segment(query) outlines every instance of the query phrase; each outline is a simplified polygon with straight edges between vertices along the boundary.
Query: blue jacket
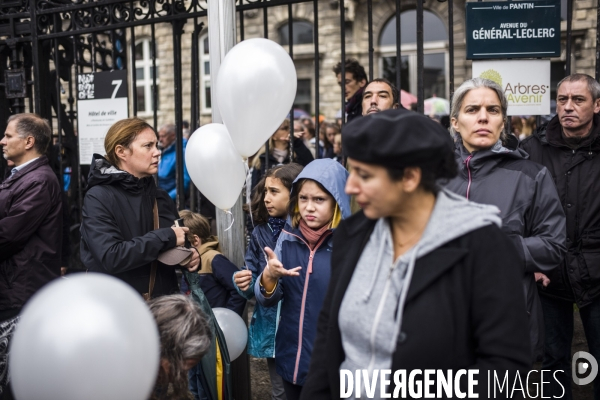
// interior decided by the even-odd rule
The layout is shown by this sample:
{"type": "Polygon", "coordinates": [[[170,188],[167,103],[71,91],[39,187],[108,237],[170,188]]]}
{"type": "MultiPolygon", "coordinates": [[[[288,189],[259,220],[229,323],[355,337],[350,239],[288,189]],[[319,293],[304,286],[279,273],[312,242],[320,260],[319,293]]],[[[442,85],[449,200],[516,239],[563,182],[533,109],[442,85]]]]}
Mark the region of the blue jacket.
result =
{"type": "Polygon", "coordinates": [[[246,303],[246,299],[239,295],[237,290],[231,281],[234,273],[239,271],[238,267],[224,256],[220,254],[215,256],[211,263],[211,273],[199,273],[200,278],[199,281],[200,287],[205,294],[211,308],[226,308],[232,310],[242,317],[246,303]]]}
{"type": "MultiPolygon", "coordinates": [[[[332,247],[332,237],[333,229],[327,231],[312,251],[299,229],[286,224],[278,240],[274,253],[286,268],[302,267],[299,277],[285,277],[280,280],[273,294],[267,298],[260,284],[254,285],[257,302],[266,307],[275,306],[281,300],[281,315],[277,331],[275,345],[276,349],[275,356],[277,371],[284,380],[299,385],[303,385],[307,375],[314,342],[316,336],[317,320],[330,279],[330,262],[332,247]]],[[[295,182],[307,178],[317,181],[333,196],[340,208],[343,218],[350,216],[350,197],[344,193],[344,188],[348,173],[339,163],[331,159],[319,159],[312,162],[300,173],[295,182]]]]}
{"type": "MultiPolygon", "coordinates": [[[[271,358],[275,357],[275,336],[280,306],[280,304],[276,307],[265,307],[257,302],[255,306],[251,321],[249,328],[248,347],[248,353],[254,357],[259,358],[271,358]]],[[[254,287],[257,276],[261,273],[267,263],[263,252],[264,247],[275,248],[276,244],[271,227],[267,224],[262,224],[255,227],[252,233],[245,257],[245,265],[252,273],[252,283],[246,291],[241,291],[234,281],[234,286],[238,292],[248,300],[254,298],[254,287]]]]}
{"type": "MultiPolygon", "coordinates": [[[[170,146],[163,150],[159,164],[158,171],[158,186],[168,192],[169,196],[175,201],[176,197],[176,147],[174,142],[170,146]]],[[[190,182],[190,177],[188,173],[187,168],[184,161],[184,192],[187,194],[189,190],[190,182]]],[[[184,157],[185,155],[185,151],[187,144],[187,140],[183,138],[184,157]]]]}

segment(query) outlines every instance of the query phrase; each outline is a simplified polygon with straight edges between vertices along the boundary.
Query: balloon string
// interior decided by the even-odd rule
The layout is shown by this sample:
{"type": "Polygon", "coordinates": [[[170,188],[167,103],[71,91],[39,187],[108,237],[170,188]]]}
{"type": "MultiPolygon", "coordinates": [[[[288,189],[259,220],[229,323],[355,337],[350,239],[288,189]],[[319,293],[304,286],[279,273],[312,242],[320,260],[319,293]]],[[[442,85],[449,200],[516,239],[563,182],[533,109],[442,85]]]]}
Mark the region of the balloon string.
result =
{"type": "Polygon", "coordinates": [[[228,228],[223,231],[225,232],[231,229],[235,221],[234,217],[230,210],[224,210],[225,213],[231,216],[232,221],[228,228]]]}
{"type": "MultiPolygon", "coordinates": [[[[252,189],[251,185],[252,181],[251,180],[253,168],[249,168],[247,160],[245,165],[247,173],[246,180],[246,200],[250,216],[251,222],[253,227],[255,227],[253,220],[253,217],[251,205],[251,189],[252,189]]],[[[268,261],[268,257],[266,253],[262,247],[260,247],[266,261],[268,261]]],[[[248,269],[247,265],[245,265],[245,268],[248,269]]]]}
{"type": "MultiPolygon", "coordinates": [[[[245,168],[246,166],[246,201],[251,221],[253,227],[255,227],[253,220],[253,215],[251,205],[251,194],[252,186],[251,188],[252,179],[251,181],[252,176],[253,168],[249,168],[248,162],[246,158],[245,168]]],[[[262,247],[260,247],[266,261],[268,261],[268,257],[266,253],[262,247]]],[[[245,269],[249,269],[247,265],[245,265],[245,269]]]]}
{"type": "Polygon", "coordinates": [[[246,203],[248,207],[248,213],[249,211],[252,226],[254,227],[253,217],[252,213],[251,204],[251,194],[252,186],[251,188],[252,180],[252,170],[253,169],[249,168],[247,158],[245,164],[246,174],[246,203]]]}

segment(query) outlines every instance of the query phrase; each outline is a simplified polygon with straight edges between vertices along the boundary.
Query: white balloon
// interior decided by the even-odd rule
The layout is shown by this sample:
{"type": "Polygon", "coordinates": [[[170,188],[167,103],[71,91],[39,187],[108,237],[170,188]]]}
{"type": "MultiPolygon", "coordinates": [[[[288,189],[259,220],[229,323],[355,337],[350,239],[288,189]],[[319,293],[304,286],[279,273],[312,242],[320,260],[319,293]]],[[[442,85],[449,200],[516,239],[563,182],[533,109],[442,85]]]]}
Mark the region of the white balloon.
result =
{"type": "Polygon", "coordinates": [[[54,281],[39,291],[25,306],[10,345],[9,364],[11,381],[15,397],[19,400],[147,400],[154,386],[159,364],[160,346],[158,331],[154,318],[140,295],[124,282],[108,275],[88,273],[54,281]]]}
{"type": "Polygon", "coordinates": [[[245,164],[233,145],[227,129],[223,124],[212,123],[203,126],[196,130],[191,136],[186,147],[185,160],[188,172],[193,182],[203,195],[219,208],[226,210],[232,208],[239,196],[245,181],[246,175],[245,164]]]}
{"type": "Polygon", "coordinates": [[[291,109],[296,95],[297,79],[294,63],[285,50],[278,44],[271,40],[260,38],[254,38],[243,41],[232,48],[225,57],[218,72],[216,91],[216,97],[221,115],[236,148],[242,156],[248,157],[256,153],[281,124],[291,109]]]}
{"type": "Polygon", "coordinates": [[[238,314],[231,310],[226,308],[213,308],[213,313],[224,335],[231,362],[240,356],[246,347],[248,331],[246,326],[242,318],[238,314]]]}

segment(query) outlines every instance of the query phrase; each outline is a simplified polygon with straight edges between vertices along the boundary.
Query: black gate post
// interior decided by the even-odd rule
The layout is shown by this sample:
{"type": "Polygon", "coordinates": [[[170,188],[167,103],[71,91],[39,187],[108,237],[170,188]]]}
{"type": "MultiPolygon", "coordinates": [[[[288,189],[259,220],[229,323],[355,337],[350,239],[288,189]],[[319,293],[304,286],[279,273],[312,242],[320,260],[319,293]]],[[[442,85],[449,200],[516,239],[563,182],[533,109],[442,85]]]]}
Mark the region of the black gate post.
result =
{"type": "Polygon", "coordinates": [[[30,16],[30,28],[32,41],[33,75],[33,83],[34,93],[30,94],[34,97],[34,112],[41,115],[41,104],[40,73],[41,75],[40,66],[40,54],[41,50],[39,45],[37,27],[36,0],[29,0],[30,16]]]}
{"type": "Polygon", "coordinates": [[[454,37],[453,4],[453,0],[448,0],[448,27],[449,49],[449,88],[448,99],[451,103],[454,92],[454,37]]]}
{"type": "MultiPolygon", "coordinates": [[[[0,87],[0,140],[4,137],[4,133],[6,129],[6,122],[10,114],[8,103],[5,94],[4,90],[0,87]]],[[[8,168],[7,163],[4,157],[0,157],[0,181],[4,180],[4,178],[8,172],[8,168]]],[[[0,52],[0,74],[4,75],[3,74],[7,64],[8,58],[5,52],[0,52]]]]}
{"type": "MultiPolygon", "coordinates": [[[[197,18],[193,18],[194,28],[192,34],[191,54],[192,60],[192,73],[191,106],[190,129],[190,135],[198,129],[200,116],[200,90],[199,39],[199,35],[203,25],[199,25],[197,18]]],[[[193,182],[190,182],[190,209],[194,212],[200,213],[201,212],[200,208],[199,193],[193,182]]]]}
{"type": "Polygon", "coordinates": [[[416,23],[417,27],[416,33],[417,37],[417,69],[418,73],[417,80],[417,95],[418,99],[417,106],[417,112],[423,114],[424,112],[424,47],[423,16],[424,15],[423,0],[417,0],[417,19],[416,23]]]}
{"type": "Polygon", "coordinates": [[[571,46],[572,33],[573,1],[571,0],[567,0],[567,23],[566,46],[566,59],[565,72],[565,76],[571,75],[571,62],[572,44],[571,46]]]}
{"type": "Polygon", "coordinates": [[[598,0],[597,5],[597,24],[596,29],[597,27],[596,40],[596,47],[595,68],[595,78],[597,82],[600,78],[600,0],[598,0]]]}
{"type": "Polygon", "coordinates": [[[5,71],[4,79],[5,81],[5,88],[7,96],[10,100],[9,101],[12,115],[13,114],[25,113],[25,104],[24,100],[26,96],[26,88],[25,73],[23,68],[22,55],[22,44],[18,42],[16,38],[6,40],[10,50],[10,55],[9,59],[10,69],[5,71]]]}
{"type": "Polygon", "coordinates": [[[184,175],[183,141],[182,130],[182,87],[181,43],[181,39],[183,32],[183,27],[186,21],[185,19],[181,19],[172,21],[173,33],[173,45],[174,67],[174,88],[176,139],[176,186],[177,192],[176,199],[177,209],[182,210],[185,206],[184,175]]]}

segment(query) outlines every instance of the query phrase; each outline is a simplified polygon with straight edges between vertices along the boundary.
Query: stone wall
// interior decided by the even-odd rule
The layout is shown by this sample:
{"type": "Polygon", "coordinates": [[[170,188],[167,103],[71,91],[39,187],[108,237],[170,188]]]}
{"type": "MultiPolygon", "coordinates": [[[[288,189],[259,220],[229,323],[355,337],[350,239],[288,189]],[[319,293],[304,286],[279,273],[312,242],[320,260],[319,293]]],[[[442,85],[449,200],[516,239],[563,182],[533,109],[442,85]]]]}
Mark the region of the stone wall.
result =
{"type": "MultiPolygon", "coordinates": [[[[331,68],[341,59],[340,16],[336,1],[318,1],[319,57],[319,112],[330,120],[342,106],[341,92],[331,68]]],[[[578,0],[573,2],[572,72],[582,72],[594,76],[596,60],[596,2],[592,0],[578,0]]],[[[157,24],[155,28],[159,70],[159,99],[158,126],[174,120],[174,88],[172,24],[157,24]]],[[[369,73],[367,0],[346,0],[347,11],[346,26],[346,57],[357,58],[369,73]]],[[[454,65],[455,87],[471,76],[471,62],[466,59],[464,1],[454,0],[454,65]]],[[[182,40],[183,119],[191,120],[191,92],[192,88],[191,47],[193,24],[191,20],[185,25],[182,40]]],[[[373,76],[380,77],[378,41],[380,33],[388,20],[395,15],[395,0],[372,0],[373,14],[374,55],[373,76]]],[[[312,79],[312,115],[318,111],[314,109],[316,91],[314,85],[314,49],[312,45],[294,45],[294,59],[297,69],[298,79],[312,79]]],[[[279,42],[278,29],[288,22],[288,5],[272,7],[268,10],[268,38],[279,42]]],[[[263,37],[263,10],[249,10],[244,12],[244,39],[263,37]]],[[[292,12],[295,19],[314,23],[313,2],[292,5],[292,12]]],[[[434,13],[448,26],[447,3],[434,0],[425,0],[424,8],[434,13]]],[[[566,37],[566,21],[561,22],[563,41],[562,56],[551,60],[557,62],[566,61],[565,41],[566,37]]],[[[149,25],[136,28],[136,40],[151,36],[149,25]]],[[[402,11],[415,8],[415,0],[402,0],[402,11]]],[[[202,113],[200,124],[210,123],[210,113],[202,113]]],[[[152,123],[152,113],[138,115],[152,123]]],[[[134,86],[130,82],[130,96],[135,95],[134,86]]],[[[240,40],[239,12],[238,14],[238,40],[240,40]]],[[[133,115],[132,100],[129,115],[133,115]]],[[[198,21],[204,22],[206,31],[206,18],[198,21]]]]}

